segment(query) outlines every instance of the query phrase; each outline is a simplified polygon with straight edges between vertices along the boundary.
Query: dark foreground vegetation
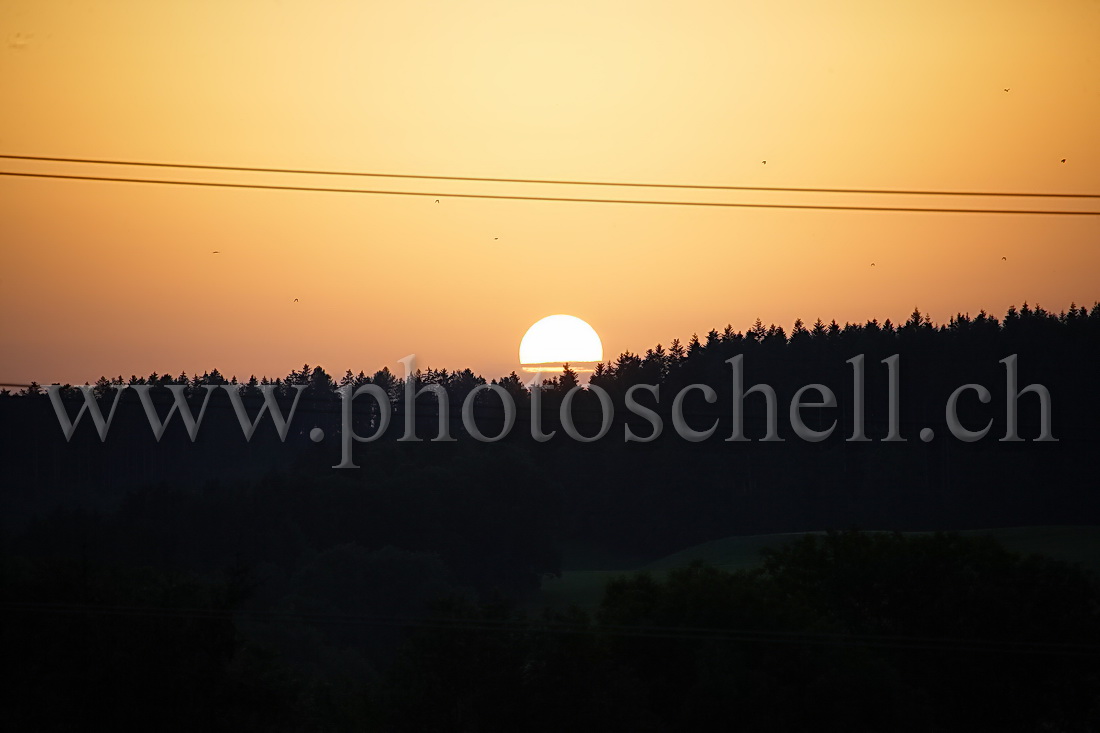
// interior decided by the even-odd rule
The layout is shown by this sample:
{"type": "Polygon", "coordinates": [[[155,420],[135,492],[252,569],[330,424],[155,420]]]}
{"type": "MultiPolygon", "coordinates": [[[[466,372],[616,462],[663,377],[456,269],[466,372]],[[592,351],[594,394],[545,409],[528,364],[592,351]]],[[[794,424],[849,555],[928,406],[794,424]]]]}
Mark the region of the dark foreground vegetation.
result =
{"type": "Polygon", "coordinates": [[[371,576],[368,556],[354,575],[322,579],[345,590],[350,614],[320,593],[285,600],[278,612],[256,613],[240,576],[209,584],[167,571],[123,571],[74,563],[6,559],[5,592],[22,603],[6,604],[4,717],[19,730],[100,728],[178,730],[642,730],[808,730],[823,724],[845,730],[1096,730],[1100,723],[1100,590],[1094,577],[1066,563],[1009,554],[991,540],[941,535],[918,537],[850,532],[804,539],[767,555],[760,569],[729,573],[701,564],[674,571],[664,581],[642,574],[614,579],[594,616],[577,609],[530,619],[499,603],[454,594],[434,601],[430,613],[417,618],[368,612],[387,602],[374,596],[401,589],[401,578],[371,576]],[[278,656],[261,639],[285,650],[278,656]]]}
{"type": "MultiPolygon", "coordinates": [[[[917,312],[905,323],[715,331],[685,344],[619,356],[591,377],[612,396],[616,412],[605,439],[581,444],[563,434],[558,408],[576,378],[571,372],[547,386],[543,430],[558,433],[546,443],[530,438],[530,396],[515,375],[496,380],[518,404],[517,426],[498,444],[474,441],[461,424],[461,403],[483,379],[468,371],[424,370],[415,380],[446,391],[453,442],[431,442],[439,427],[434,397],[419,398],[414,419],[421,442],[404,442],[403,383],[387,370],[332,377],[319,367],[237,384],[251,418],[264,402],[259,386],[274,383],[285,416],[296,384],[305,388],[285,442],[267,416],[248,441],[223,389],[214,394],[194,442],[176,414],[158,442],[132,389],[123,392],[107,440],[101,441],[87,414],[67,442],[48,398],[38,387],[0,396],[3,688],[0,721],[6,729],[559,730],[805,729],[815,724],[869,730],[1097,730],[1098,586],[1083,568],[1008,554],[987,539],[846,532],[781,547],[758,570],[732,573],[701,565],[658,576],[612,581],[598,610],[524,615],[544,579],[610,555],[649,561],[702,542],[735,535],[855,528],[902,531],[1043,525],[1099,525],[1100,307],[1053,314],[1026,306],[999,320],[983,314],[936,327],[917,312]],[[391,428],[379,441],[354,446],[355,469],[333,469],[340,461],[340,386],[379,385],[391,399],[391,428]],[[745,386],[767,382],[777,393],[780,442],[761,442],[768,420],[760,394],[745,398],[745,442],[731,442],[731,357],[744,355],[745,386]],[[1019,442],[998,440],[1006,433],[1005,356],[1017,355],[1019,389],[1036,382],[1050,389],[1054,442],[1040,442],[1039,397],[1019,397],[1019,442]],[[828,385],[839,406],[804,412],[808,427],[837,430],[821,443],[801,441],[792,432],[787,409],[798,388],[811,382],[828,385]],[[969,444],[949,437],[943,411],[949,394],[966,383],[984,384],[993,398],[985,405],[971,392],[959,402],[959,419],[973,431],[992,421],[989,436],[969,444]],[[650,443],[624,443],[624,428],[647,437],[651,425],[623,408],[626,392],[636,384],[659,385],[659,396],[636,394],[664,420],[664,435],[650,443]],[[710,404],[695,390],[683,404],[693,429],[719,426],[710,440],[688,442],[672,430],[671,398],[688,384],[709,384],[718,395],[710,404]],[[852,356],[866,356],[866,442],[853,442],[852,356]],[[886,357],[900,355],[900,442],[883,442],[889,422],[886,357]],[[592,560],[562,557],[566,548],[590,548],[592,560]],[[937,434],[929,443],[916,437],[925,426],[937,434]],[[315,426],[328,437],[310,441],[315,426]]],[[[196,416],[208,386],[238,382],[214,373],[103,379],[95,388],[106,415],[118,384],[149,385],[161,420],[173,404],[167,385],[180,383],[196,416]]],[[[599,403],[589,391],[575,399],[576,427],[586,436],[600,431],[599,403]]],[[[495,434],[503,418],[496,395],[482,394],[475,410],[482,433],[495,434]]],[[[355,431],[368,435],[381,417],[366,397],[355,401],[355,431]]],[[[62,391],[69,416],[76,416],[84,396],[72,387],[62,391]]]]}

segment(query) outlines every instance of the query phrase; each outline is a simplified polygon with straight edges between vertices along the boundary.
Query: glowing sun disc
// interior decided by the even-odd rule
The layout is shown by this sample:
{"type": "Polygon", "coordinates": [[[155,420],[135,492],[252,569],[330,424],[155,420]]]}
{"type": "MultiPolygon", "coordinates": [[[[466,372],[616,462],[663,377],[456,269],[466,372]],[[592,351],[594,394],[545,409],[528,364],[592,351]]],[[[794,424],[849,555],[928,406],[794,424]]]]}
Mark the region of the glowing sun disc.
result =
{"type": "Polygon", "coordinates": [[[603,349],[601,340],[595,330],[585,321],[570,315],[558,314],[545,317],[531,326],[521,340],[519,351],[521,365],[528,365],[599,362],[603,360],[603,349]]]}

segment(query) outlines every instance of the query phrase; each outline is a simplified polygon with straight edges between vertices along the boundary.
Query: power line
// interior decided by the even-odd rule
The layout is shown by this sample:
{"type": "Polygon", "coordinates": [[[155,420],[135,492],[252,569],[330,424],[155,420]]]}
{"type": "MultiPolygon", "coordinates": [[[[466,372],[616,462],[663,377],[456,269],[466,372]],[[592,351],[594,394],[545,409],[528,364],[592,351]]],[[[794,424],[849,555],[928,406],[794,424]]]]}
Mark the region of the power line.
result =
{"type": "Polygon", "coordinates": [[[0,159],[121,166],[290,174],[451,181],[618,187],[737,191],[910,195],[1046,198],[1100,199],[1100,194],[1066,193],[984,192],[966,191],[828,188],[816,187],[782,187],[636,182],[460,176],[347,171],[218,165],[55,157],[0,154],[0,159]]]}
{"type": "Polygon", "coordinates": [[[1009,640],[870,635],[766,630],[739,628],[698,628],[694,627],[598,624],[593,626],[563,622],[535,622],[505,619],[427,618],[317,612],[118,606],[97,605],[81,603],[6,602],[0,602],[0,611],[17,612],[21,611],[67,615],[95,615],[185,619],[232,620],[239,617],[260,621],[286,622],[292,620],[326,623],[468,631],[500,631],[518,633],[604,634],[609,636],[672,639],[692,641],[728,641],[820,645],[863,646],[918,650],[1044,654],[1075,656],[1095,656],[1100,654],[1100,646],[1086,642],[1036,642],[1009,640]]]}
{"type": "Polygon", "coordinates": [[[815,204],[789,204],[619,199],[490,194],[402,191],[378,189],[364,189],[202,181],[192,181],[16,172],[0,171],[0,176],[69,180],[243,189],[407,196],[419,197],[586,203],[769,209],[868,211],[918,213],[1001,214],[1032,215],[1099,216],[1100,211],[989,209],[837,205],[815,204]]]}

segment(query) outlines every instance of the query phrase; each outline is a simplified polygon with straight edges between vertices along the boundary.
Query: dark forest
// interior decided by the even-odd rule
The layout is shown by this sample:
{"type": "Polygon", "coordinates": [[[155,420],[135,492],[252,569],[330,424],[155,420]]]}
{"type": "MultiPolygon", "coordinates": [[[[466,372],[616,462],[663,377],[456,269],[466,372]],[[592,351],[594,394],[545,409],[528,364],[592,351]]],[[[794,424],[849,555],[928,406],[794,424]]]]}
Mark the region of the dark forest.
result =
{"type": "MultiPolygon", "coordinates": [[[[822,323],[716,330],[600,364],[587,381],[608,394],[615,409],[603,438],[584,443],[566,435],[559,408],[584,377],[569,369],[542,384],[542,441],[532,438],[532,394],[517,374],[487,380],[471,371],[426,368],[415,373],[415,389],[437,384],[446,396],[447,441],[438,440],[442,412],[435,393],[419,395],[411,418],[418,441],[401,440],[406,422],[405,383],[387,368],[331,374],[308,364],[281,378],[178,374],[101,378],[92,389],[105,416],[119,397],[108,435],[102,440],[86,410],[68,441],[44,386],[0,392],[4,700],[0,716],[8,730],[154,727],[166,730],[670,730],[726,728],[804,730],[825,718],[852,730],[1097,730],[1100,726],[1100,589],[1087,547],[1073,557],[1016,552],[974,529],[1087,527],[1099,533],[1100,304],[1055,314],[1024,304],[999,318],[982,313],[935,325],[917,310],[905,323],[822,323]],[[355,468],[341,468],[341,389],[377,385],[388,397],[389,427],[376,441],[352,443],[355,468]],[[750,568],[696,561],[654,572],[646,566],[687,548],[732,537],[791,534],[790,540],[764,550],[750,568]],[[514,427],[497,443],[475,440],[462,419],[470,391],[486,383],[502,387],[518,407],[514,427]],[[539,589],[576,570],[614,570],[595,604],[545,605],[539,589]],[[745,441],[733,441],[731,359],[743,355],[744,388],[767,383],[775,392],[778,440],[767,440],[769,412],[763,393],[743,396],[745,441]],[[161,421],[174,405],[169,385],[180,385],[193,415],[209,400],[193,441],[176,413],[158,441],[134,389],[144,384],[161,421]],[[1016,355],[1017,392],[1034,383],[1049,390],[1052,441],[1041,441],[1041,397],[1032,391],[1018,396],[1018,440],[1007,440],[1006,358],[1016,355]],[[829,386],[837,406],[801,410],[808,428],[835,431],[816,443],[792,432],[790,401],[808,383],[829,386]],[[298,403],[284,440],[266,413],[248,440],[223,385],[231,385],[254,420],[271,385],[284,417],[298,403]],[[989,434],[970,443],[953,437],[944,415],[949,396],[964,384],[982,384],[992,396],[987,404],[969,390],[956,403],[960,423],[989,434]],[[694,442],[673,430],[674,397],[690,385],[708,385],[716,399],[691,389],[679,407],[689,427],[714,434],[694,442]],[[852,357],[866,364],[862,416],[867,441],[850,441],[857,419],[852,357]],[[652,422],[626,408],[627,391],[636,385],[635,399],[661,418],[663,433],[648,443],[623,438],[652,435],[652,422]],[[898,355],[899,402],[891,415],[887,358],[898,355]],[[902,440],[885,440],[895,420],[902,440]]],[[[595,390],[581,389],[569,411],[580,435],[597,436],[605,426],[595,390]]],[[[481,433],[495,436],[505,421],[500,396],[483,390],[470,401],[481,433]]],[[[382,420],[378,403],[365,395],[351,403],[355,434],[369,436],[382,420]]],[[[57,393],[70,419],[85,405],[81,389],[66,384],[57,393]]]]}

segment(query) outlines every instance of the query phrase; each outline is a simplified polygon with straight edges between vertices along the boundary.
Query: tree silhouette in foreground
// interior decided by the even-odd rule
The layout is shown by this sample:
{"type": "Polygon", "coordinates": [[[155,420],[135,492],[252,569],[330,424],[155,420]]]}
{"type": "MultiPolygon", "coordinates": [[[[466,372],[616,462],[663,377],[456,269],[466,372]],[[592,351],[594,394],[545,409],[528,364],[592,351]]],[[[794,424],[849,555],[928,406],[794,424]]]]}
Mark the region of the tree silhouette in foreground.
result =
{"type": "Polygon", "coordinates": [[[823,726],[849,730],[1090,730],[1100,723],[1100,590],[1094,577],[1072,566],[1036,557],[1024,558],[1004,551],[993,540],[945,535],[909,536],[847,532],[813,536],[768,553],[761,569],[730,573],[698,563],[658,578],[642,573],[611,581],[595,620],[578,611],[522,623],[496,607],[442,609],[443,618],[469,620],[467,627],[419,632],[392,673],[387,699],[394,729],[487,730],[520,719],[529,730],[706,730],[729,729],[805,730],[823,726]]]}
{"type": "MultiPolygon", "coordinates": [[[[347,371],[339,379],[309,363],[278,379],[205,374],[100,379],[93,391],[106,406],[121,384],[146,385],[161,419],[173,404],[168,385],[180,385],[195,416],[209,387],[219,386],[193,443],[177,415],[157,442],[134,390],[126,390],[105,443],[86,418],[67,442],[42,388],[0,394],[0,529],[5,661],[9,679],[0,715],[18,728],[76,728],[91,715],[120,727],[172,718],[182,727],[292,729],[493,729],[516,727],[670,730],[738,720],[750,728],[807,729],[813,711],[854,728],[1095,728],[1095,657],[1024,653],[1006,642],[1095,644],[1096,587],[1066,566],[1011,557],[989,544],[949,538],[900,539],[887,535],[839,535],[780,550],[757,572],[731,574],[703,567],[612,584],[599,614],[573,613],[526,621],[508,609],[535,602],[542,580],[570,569],[599,569],[606,553],[633,559],[620,567],[637,567],[696,544],[736,535],[846,528],[915,530],[1100,523],[1096,446],[1100,438],[1100,306],[1054,314],[1024,305],[998,318],[960,316],[938,326],[918,310],[904,323],[755,325],[743,333],[728,327],[601,363],[591,377],[617,408],[606,439],[583,444],[564,435],[559,409],[576,377],[570,370],[545,385],[542,444],[530,438],[531,395],[515,373],[496,381],[518,404],[515,433],[498,443],[482,444],[463,431],[461,404],[485,379],[468,369],[422,369],[412,386],[440,386],[456,442],[431,442],[439,429],[434,395],[418,399],[412,421],[422,442],[404,442],[404,381],[388,369],[347,371]],[[744,356],[746,384],[769,383],[784,405],[800,386],[818,381],[835,388],[839,407],[807,418],[816,430],[836,419],[836,435],[819,444],[798,440],[781,424],[782,443],[764,442],[764,399],[752,394],[745,402],[746,443],[730,442],[730,358],[744,356]],[[947,438],[943,403],[961,383],[982,383],[1003,400],[1006,355],[1018,354],[1020,386],[1039,381],[1051,389],[1057,442],[1032,442],[1039,428],[1038,398],[1020,397],[1020,442],[1004,442],[1005,406],[961,401],[959,418],[970,427],[994,421],[988,439],[969,444],[947,438]],[[790,643],[641,634],[637,626],[752,629],[778,633],[977,638],[982,648],[790,643]],[[357,400],[353,429],[366,436],[390,410],[390,432],[353,450],[358,469],[339,469],[340,387],[379,386],[389,405],[357,400]],[[264,405],[261,386],[272,385],[284,413],[300,387],[299,411],[283,441],[268,418],[247,442],[223,385],[232,386],[251,417],[264,405]],[[886,370],[881,359],[901,355],[903,443],[884,443],[886,370]],[[698,430],[718,421],[714,437],[696,444],[676,436],[670,424],[672,396],[691,384],[711,384],[719,399],[708,404],[696,389],[684,402],[685,419],[698,430]],[[624,429],[647,436],[651,425],[623,409],[626,393],[637,384],[659,385],[660,401],[642,389],[635,396],[664,420],[665,434],[651,443],[624,443],[624,429]],[[867,358],[867,443],[852,442],[852,355],[867,358]],[[425,628],[434,601],[449,598],[443,618],[465,620],[460,628],[425,628]],[[145,609],[131,617],[95,611],[104,605],[145,609]],[[934,443],[915,438],[926,425],[937,431],[934,443]],[[317,444],[309,436],[316,426],[329,438],[317,444]]],[[[600,402],[585,389],[572,400],[576,431],[590,437],[601,429],[600,402]]],[[[504,418],[498,394],[484,393],[474,405],[480,430],[493,436],[504,418]]],[[[85,398],[71,387],[61,391],[72,416],[85,398]]]]}

